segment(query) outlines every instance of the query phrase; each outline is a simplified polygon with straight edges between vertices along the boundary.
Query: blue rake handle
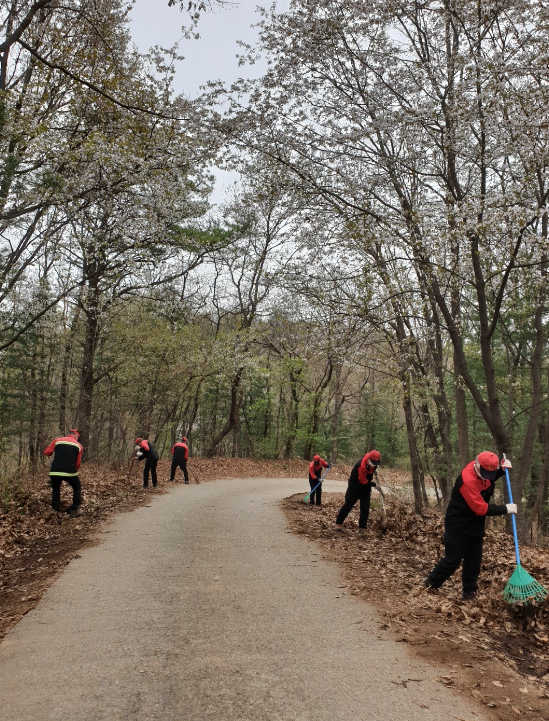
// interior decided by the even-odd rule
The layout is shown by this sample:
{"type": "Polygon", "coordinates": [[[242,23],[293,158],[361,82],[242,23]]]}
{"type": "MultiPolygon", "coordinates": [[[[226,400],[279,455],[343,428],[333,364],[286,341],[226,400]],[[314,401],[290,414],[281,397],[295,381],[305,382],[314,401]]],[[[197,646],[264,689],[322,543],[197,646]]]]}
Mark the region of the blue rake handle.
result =
{"type": "MultiPolygon", "coordinates": [[[[511,514],[513,532],[515,549],[517,561],[517,565],[521,566],[520,561],[520,557],[516,525],[515,514],[511,514]]],[[[510,479],[508,469],[504,468],[505,473],[506,477],[509,500],[510,504],[514,502],[513,500],[510,479]]],[[[506,459],[506,455],[504,453],[502,458],[506,459]]]]}
{"type": "Polygon", "coordinates": [[[330,469],[332,464],[330,464],[321,478],[318,484],[307,494],[303,500],[303,502],[307,502],[308,501],[310,497],[323,482],[330,469]]]}

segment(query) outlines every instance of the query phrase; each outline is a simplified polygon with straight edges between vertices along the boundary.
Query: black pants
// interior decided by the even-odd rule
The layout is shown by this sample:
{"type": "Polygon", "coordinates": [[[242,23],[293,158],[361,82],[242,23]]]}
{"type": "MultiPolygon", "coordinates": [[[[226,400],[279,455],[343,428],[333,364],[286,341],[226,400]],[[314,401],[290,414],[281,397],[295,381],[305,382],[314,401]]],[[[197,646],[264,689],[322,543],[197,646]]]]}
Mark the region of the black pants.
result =
{"type": "Polygon", "coordinates": [[[437,564],[427,578],[426,583],[435,588],[440,587],[457,569],[462,561],[462,585],[464,593],[475,593],[478,587],[478,579],[481,567],[483,544],[483,537],[449,538],[445,535],[445,555],[437,564]]]}
{"type": "Polygon", "coordinates": [[[313,478],[309,475],[309,482],[311,491],[318,485],[314,493],[311,492],[309,501],[311,505],[314,505],[316,498],[316,505],[321,505],[322,484],[320,484],[320,478],[313,478]]]}
{"type": "Polygon", "coordinates": [[[143,474],[143,486],[148,488],[149,472],[150,472],[152,479],[152,486],[155,487],[157,486],[157,474],[156,470],[158,461],[158,459],[146,459],[143,474]]]}
{"type": "Polygon", "coordinates": [[[345,497],[345,501],[338,514],[336,521],[338,525],[342,524],[358,500],[360,502],[359,528],[366,528],[369,516],[371,495],[371,487],[370,483],[365,485],[358,483],[349,483],[345,497]]]}
{"type": "Polygon", "coordinates": [[[52,508],[57,511],[60,511],[60,490],[62,481],[66,481],[72,488],[73,492],[73,496],[72,505],[66,510],[77,510],[82,503],[81,490],[81,484],[78,476],[65,476],[49,475],[52,491],[52,508]]]}
{"type": "Polygon", "coordinates": [[[178,467],[182,470],[186,484],[188,484],[189,480],[187,468],[187,460],[176,461],[178,460],[172,460],[170,477],[170,481],[174,481],[176,470],[178,467]]]}

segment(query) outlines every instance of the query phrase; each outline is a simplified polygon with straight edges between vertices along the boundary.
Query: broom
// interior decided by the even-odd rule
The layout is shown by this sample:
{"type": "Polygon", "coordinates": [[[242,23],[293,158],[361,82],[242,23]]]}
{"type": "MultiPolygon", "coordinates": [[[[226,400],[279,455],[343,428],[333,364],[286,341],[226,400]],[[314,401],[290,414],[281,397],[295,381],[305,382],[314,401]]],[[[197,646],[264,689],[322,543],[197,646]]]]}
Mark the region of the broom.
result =
{"type": "Polygon", "coordinates": [[[321,478],[318,484],[304,497],[303,502],[306,503],[309,499],[310,497],[322,483],[323,482],[331,467],[331,464],[330,464],[321,478]]]}
{"type": "MultiPolygon", "coordinates": [[[[517,565],[503,592],[504,600],[511,604],[517,603],[521,602],[527,604],[534,601],[539,602],[543,601],[549,594],[549,592],[540,584],[521,566],[516,526],[515,513],[511,516],[517,565]]],[[[509,503],[513,503],[512,493],[508,469],[506,467],[505,470],[509,499],[509,503]]]]}

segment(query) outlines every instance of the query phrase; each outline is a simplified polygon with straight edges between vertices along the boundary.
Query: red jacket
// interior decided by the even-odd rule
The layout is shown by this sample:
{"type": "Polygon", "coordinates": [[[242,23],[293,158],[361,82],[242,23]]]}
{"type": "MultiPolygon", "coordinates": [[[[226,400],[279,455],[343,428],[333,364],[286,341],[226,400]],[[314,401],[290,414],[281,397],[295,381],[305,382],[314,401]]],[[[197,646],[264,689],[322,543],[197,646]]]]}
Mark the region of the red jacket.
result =
{"type": "Polygon", "coordinates": [[[445,516],[445,532],[448,537],[460,539],[464,537],[480,537],[484,536],[485,520],[487,516],[500,515],[505,515],[507,511],[506,504],[491,504],[490,500],[494,492],[496,480],[504,474],[504,470],[500,468],[496,473],[496,478],[492,480],[480,478],[476,473],[473,460],[461,472],[455,482],[445,516]]]}
{"type": "Polygon", "coordinates": [[[372,481],[373,475],[375,470],[375,466],[368,466],[368,462],[370,457],[370,452],[364,455],[358,467],[358,480],[361,485],[366,485],[372,481]]]}
{"type": "Polygon", "coordinates": [[[178,461],[183,460],[188,460],[188,446],[184,442],[180,441],[180,442],[175,443],[171,450],[171,454],[174,456],[174,460],[178,461]]]}
{"type": "Polygon", "coordinates": [[[313,461],[309,464],[309,477],[314,480],[315,479],[319,479],[321,474],[322,468],[327,468],[328,464],[325,460],[321,459],[317,462],[313,461]]]}
{"type": "Polygon", "coordinates": [[[138,445],[141,453],[140,457],[138,454],[138,461],[145,459],[148,461],[154,460],[158,460],[158,454],[157,450],[152,442],[144,439],[143,438],[138,445]]]}
{"type": "Polygon", "coordinates": [[[74,476],[78,475],[83,450],[83,446],[72,436],[55,438],[44,451],[45,456],[54,456],[50,471],[50,475],[66,476],[74,476]]]}

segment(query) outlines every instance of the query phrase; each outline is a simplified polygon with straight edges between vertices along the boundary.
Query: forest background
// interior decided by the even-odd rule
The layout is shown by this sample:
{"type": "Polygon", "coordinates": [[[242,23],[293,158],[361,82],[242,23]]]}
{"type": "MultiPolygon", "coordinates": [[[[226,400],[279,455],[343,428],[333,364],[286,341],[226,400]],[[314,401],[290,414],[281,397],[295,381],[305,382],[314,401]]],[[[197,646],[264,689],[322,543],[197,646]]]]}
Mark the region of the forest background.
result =
{"type": "MultiPolygon", "coordinates": [[[[294,0],[286,13],[264,10],[257,46],[242,48],[242,62],[265,61],[264,76],[227,87],[213,80],[198,99],[174,93],[175,49],[139,53],[130,40],[128,4],[119,0],[0,0],[0,483],[3,502],[13,497],[23,477],[44,469],[43,449],[54,436],[78,426],[88,461],[126,465],[136,436],[149,437],[164,456],[182,433],[189,438],[192,455],[308,459],[316,452],[333,461],[351,461],[376,446],[385,464],[411,470],[416,512],[428,504],[427,483],[443,505],[458,469],[484,448],[508,454],[514,465],[513,481],[522,538],[548,533],[549,391],[547,288],[548,219],[549,9],[531,0],[426,0],[420,3],[368,0],[294,0]],[[221,208],[209,203],[215,165],[238,172],[241,180],[221,208]]],[[[166,2],[191,37],[203,13],[225,2],[166,2]]]]}

